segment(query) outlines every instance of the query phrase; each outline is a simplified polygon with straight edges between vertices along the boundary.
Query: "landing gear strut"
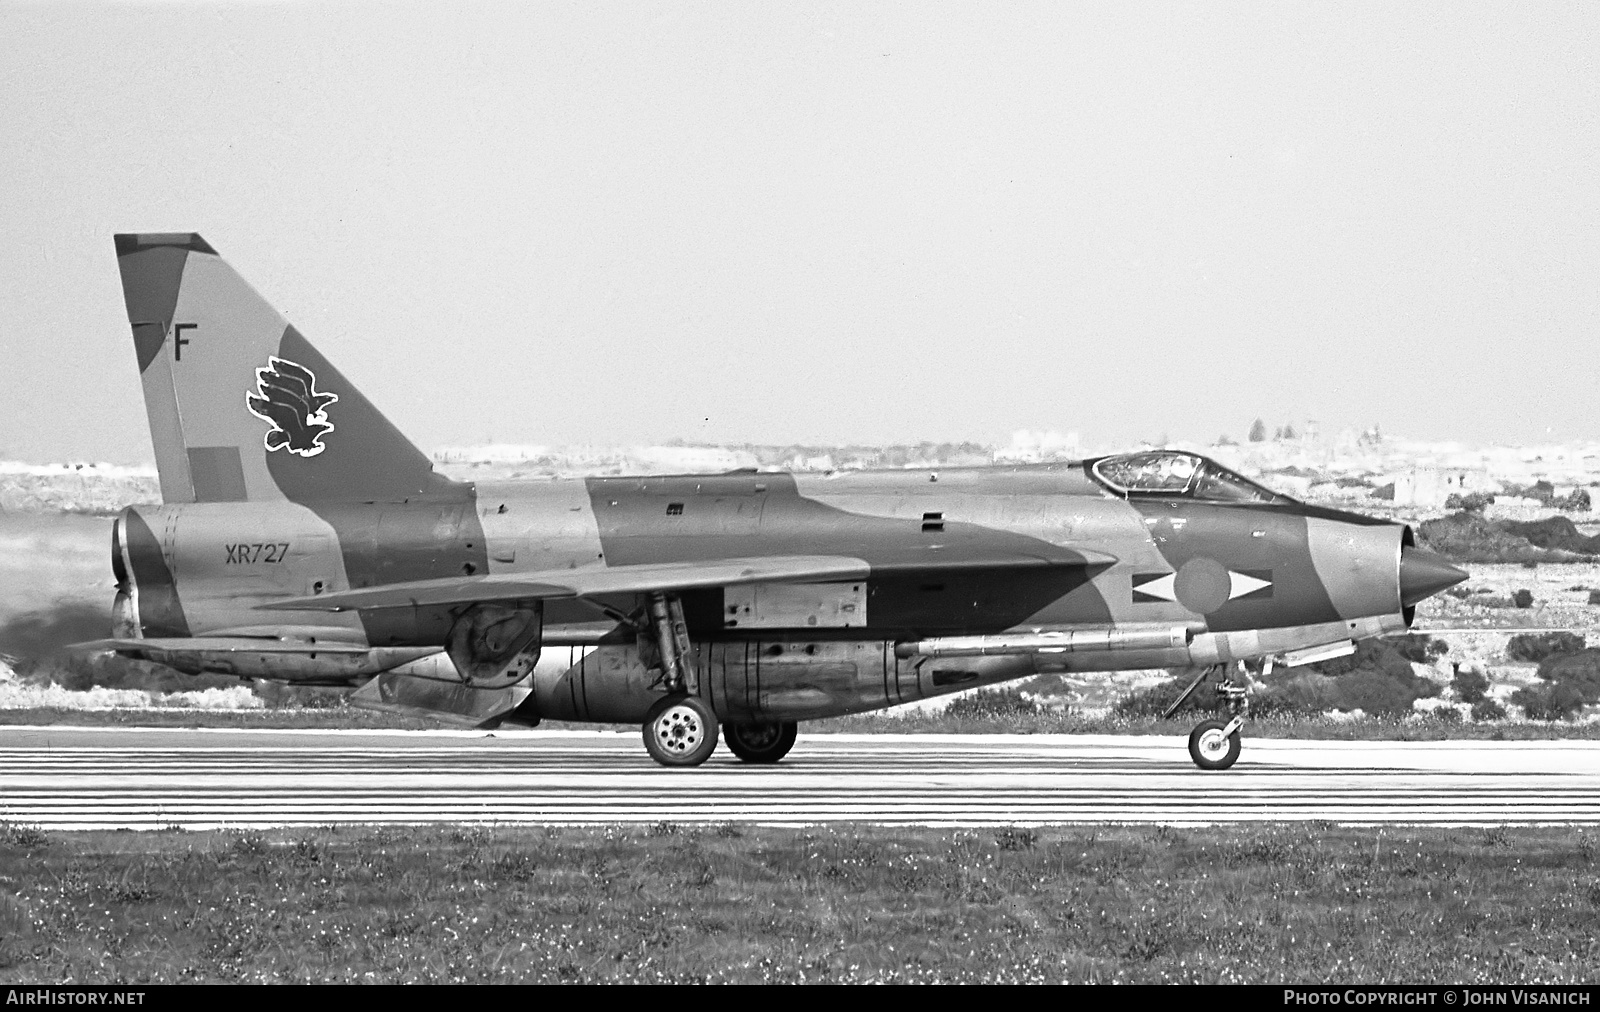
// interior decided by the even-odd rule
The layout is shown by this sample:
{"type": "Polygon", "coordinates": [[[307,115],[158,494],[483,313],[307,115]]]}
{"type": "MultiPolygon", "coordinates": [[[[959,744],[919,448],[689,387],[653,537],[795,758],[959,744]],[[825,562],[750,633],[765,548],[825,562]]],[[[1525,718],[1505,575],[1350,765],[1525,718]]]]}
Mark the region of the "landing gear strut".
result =
{"type": "MultiPolygon", "coordinates": [[[[1252,674],[1244,661],[1237,661],[1233,678],[1222,664],[1201,672],[1166,713],[1169,718],[1207,676],[1216,673],[1220,679],[1215,689],[1216,694],[1227,702],[1231,716],[1228,721],[1210,720],[1200,723],[1190,733],[1188,746],[1192,761],[1202,770],[1224,770],[1232,766],[1239,756],[1242,747],[1240,731],[1246,719],[1248,710],[1248,695],[1251,689],[1252,674]]],[[[1261,674],[1270,672],[1271,660],[1261,663],[1261,674]]]]}
{"type": "Polygon", "coordinates": [[[658,656],[660,674],[657,682],[666,688],[667,695],[652,707],[642,727],[645,746],[651,757],[663,766],[678,767],[697,766],[705,761],[716,749],[719,726],[715,712],[698,695],[698,687],[692,652],[680,599],[675,595],[651,593],[648,600],[649,627],[653,635],[648,644],[658,656]]]}

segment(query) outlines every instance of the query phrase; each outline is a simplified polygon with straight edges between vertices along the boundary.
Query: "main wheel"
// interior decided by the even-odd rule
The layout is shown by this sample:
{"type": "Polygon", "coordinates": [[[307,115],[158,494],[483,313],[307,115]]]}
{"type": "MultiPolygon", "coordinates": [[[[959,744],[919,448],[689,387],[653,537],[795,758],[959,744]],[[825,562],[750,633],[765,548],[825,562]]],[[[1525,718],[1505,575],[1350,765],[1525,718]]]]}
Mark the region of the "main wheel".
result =
{"type": "Polygon", "coordinates": [[[1231,767],[1237,759],[1241,750],[1240,732],[1236,730],[1230,735],[1223,735],[1228,723],[1218,720],[1201,722],[1190,734],[1188,747],[1193,762],[1202,770],[1222,770],[1231,767]]]}
{"type": "Polygon", "coordinates": [[[776,763],[790,751],[797,737],[797,725],[794,721],[777,723],[725,724],[722,729],[723,738],[729,749],[741,760],[752,763],[776,763]]]}
{"type": "Polygon", "coordinates": [[[678,695],[665,697],[653,706],[643,726],[644,743],[651,757],[664,766],[679,767],[696,766],[702,763],[714,752],[717,743],[718,721],[710,707],[698,697],[678,695]]]}

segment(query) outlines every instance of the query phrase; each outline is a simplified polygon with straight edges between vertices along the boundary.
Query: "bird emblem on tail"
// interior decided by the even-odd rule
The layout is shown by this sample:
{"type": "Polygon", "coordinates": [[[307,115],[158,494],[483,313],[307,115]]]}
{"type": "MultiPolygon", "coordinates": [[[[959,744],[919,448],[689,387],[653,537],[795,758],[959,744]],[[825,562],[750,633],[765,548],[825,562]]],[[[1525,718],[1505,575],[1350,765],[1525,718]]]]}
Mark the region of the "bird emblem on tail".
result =
{"type": "Polygon", "coordinates": [[[303,457],[314,457],[326,449],[321,439],[336,428],[328,419],[325,408],[339,400],[337,394],[317,391],[315,373],[298,363],[271,355],[267,366],[256,369],[257,390],[247,394],[246,405],[250,413],[272,425],[263,440],[268,452],[284,449],[303,457]]]}

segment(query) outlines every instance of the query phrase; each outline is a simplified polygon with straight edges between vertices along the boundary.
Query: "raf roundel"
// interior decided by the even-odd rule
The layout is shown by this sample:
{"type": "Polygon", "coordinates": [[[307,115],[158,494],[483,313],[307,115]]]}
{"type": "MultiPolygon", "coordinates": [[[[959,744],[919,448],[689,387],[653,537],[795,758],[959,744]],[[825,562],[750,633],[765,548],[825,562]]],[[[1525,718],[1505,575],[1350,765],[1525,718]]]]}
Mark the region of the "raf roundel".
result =
{"type": "Polygon", "coordinates": [[[304,457],[315,457],[327,448],[321,440],[336,428],[328,419],[326,408],[338,400],[338,395],[316,390],[316,375],[300,363],[270,355],[268,365],[255,370],[257,390],[247,394],[246,405],[251,414],[269,423],[271,427],[264,437],[265,448],[270,452],[281,450],[304,457]]]}

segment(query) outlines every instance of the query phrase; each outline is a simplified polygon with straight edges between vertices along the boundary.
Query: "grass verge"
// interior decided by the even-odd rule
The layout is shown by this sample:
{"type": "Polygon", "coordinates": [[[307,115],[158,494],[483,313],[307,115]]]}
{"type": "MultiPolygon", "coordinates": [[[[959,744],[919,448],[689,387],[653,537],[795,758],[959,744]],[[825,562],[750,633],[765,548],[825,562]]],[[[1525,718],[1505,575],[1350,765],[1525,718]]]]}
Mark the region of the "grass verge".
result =
{"type": "MultiPolygon", "coordinates": [[[[288,708],[234,711],[155,709],[84,710],[43,708],[0,710],[0,725],[69,726],[79,727],[242,728],[285,730],[340,729],[433,729],[443,726],[430,720],[343,707],[311,709],[288,708]]],[[[801,734],[836,733],[1073,734],[1187,735],[1195,723],[1207,716],[1184,713],[1169,721],[1147,716],[1089,715],[1040,707],[1034,712],[978,715],[940,712],[896,714],[871,713],[803,722],[801,734]]],[[[1320,715],[1252,717],[1245,726],[1246,737],[1316,740],[1419,741],[1450,740],[1600,740],[1600,723],[1514,720],[1463,722],[1424,716],[1368,716],[1343,720],[1320,715]]],[[[629,730],[633,727],[549,721],[540,726],[547,729],[629,730]]]]}
{"type": "MultiPolygon", "coordinates": [[[[1465,722],[1425,716],[1367,716],[1343,719],[1317,715],[1274,715],[1249,718],[1242,733],[1248,737],[1317,740],[1412,741],[1459,740],[1600,740],[1600,724],[1557,721],[1519,721],[1465,722]]],[[[1187,735],[1196,723],[1213,715],[1181,713],[1170,721],[1148,716],[1090,715],[1041,708],[1039,712],[1002,715],[956,715],[940,713],[864,714],[802,723],[801,733],[849,732],[853,733],[1058,734],[1187,735]]]]}
{"type": "Polygon", "coordinates": [[[328,729],[428,729],[442,726],[435,721],[364,710],[353,707],[305,709],[281,708],[254,710],[213,710],[164,708],[91,710],[71,708],[34,707],[19,709],[0,709],[0,725],[20,725],[94,727],[117,726],[171,728],[249,728],[283,730],[328,729]]]}
{"type": "Polygon", "coordinates": [[[1578,829],[1343,829],[1326,826],[1274,827],[946,830],[842,826],[820,829],[656,826],[629,829],[402,828],[251,833],[44,833],[24,827],[0,827],[0,969],[8,978],[58,982],[286,981],[473,982],[935,982],[1589,982],[1600,972],[1600,944],[1591,931],[1600,908],[1599,841],[1578,829]]]}

